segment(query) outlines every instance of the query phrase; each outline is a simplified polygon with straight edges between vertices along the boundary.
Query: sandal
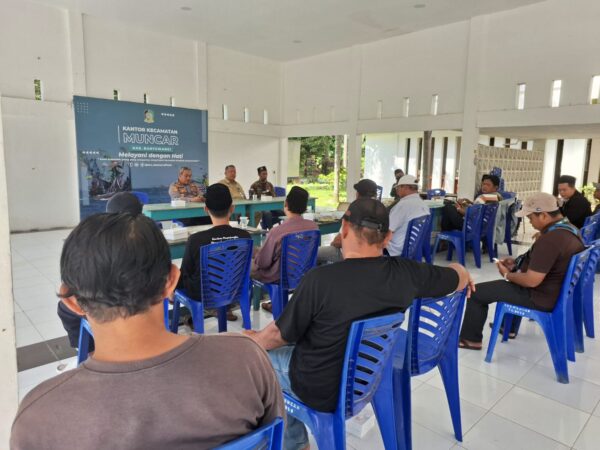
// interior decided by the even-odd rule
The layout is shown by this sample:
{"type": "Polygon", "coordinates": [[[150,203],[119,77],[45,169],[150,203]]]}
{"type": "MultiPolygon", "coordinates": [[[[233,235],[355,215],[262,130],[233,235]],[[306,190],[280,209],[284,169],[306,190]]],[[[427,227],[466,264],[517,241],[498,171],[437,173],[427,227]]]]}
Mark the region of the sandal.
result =
{"type": "MultiPolygon", "coordinates": [[[[517,337],[517,333],[513,332],[509,332],[509,334],[508,338],[510,339],[514,339],[517,337]]],[[[500,335],[503,335],[504,331],[503,325],[502,327],[501,325],[499,332],[500,335]]],[[[489,327],[493,329],[493,322],[489,322],[489,327]]]]}
{"type": "Polygon", "coordinates": [[[458,347],[463,349],[480,351],[482,350],[482,346],[476,346],[471,344],[467,341],[463,339],[460,339],[459,342],[458,347]]]}

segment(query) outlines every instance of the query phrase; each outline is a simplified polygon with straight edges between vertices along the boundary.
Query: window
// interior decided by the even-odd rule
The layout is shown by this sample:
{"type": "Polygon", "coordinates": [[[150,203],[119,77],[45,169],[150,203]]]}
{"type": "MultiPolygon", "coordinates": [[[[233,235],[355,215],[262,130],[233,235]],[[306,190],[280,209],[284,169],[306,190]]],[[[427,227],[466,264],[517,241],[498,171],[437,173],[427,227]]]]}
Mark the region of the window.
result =
{"type": "Polygon", "coordinates": [[[120,94],[119,90],[115,89],[113,91],[113,99],[118,101],[119,99],[120,101],[120,94]]]}
{"type": "Polygon", "coordinates": [[[600,97],[600,75],[595,75],[597,76],[592,77],[591,83],[590,94],[590,103],[592,104],[596,104],[600,103],[599,99],[600,97]]]}
{"type": "Polygon", "coordinates": [[[550,106],[553,107],[559,107],[560,105],[560,98],[561,94],[562,80],[554,80],[552,84],[551,95],[551,102],[550,106]]]}
{"type": "Polygon", "coordinates": [[[175,97],[170,97],[170,105],[171,107],[175,107],[176,106],[175,101],[175,97]]]}
{"type": "Polygon", "coordinates": [[[410,98],[408,97],[404,97],[403,102],[403,116],[405,117],[409,117],[410,102],[410,98]]]}
{"type": "Polygon", "coordinates": [[[43,96],[42,81],[38,79],[34,79],[34,99],[39,101],[43,101],[43,96]]]}
{"type": "Polygon", "coordinates": [[[228,120],[228,106],[225,104],[223,104],[222,107],[222,117],[224,121],[228,120]]]}
{"type": "Polygon", "coordinates": [[[248,107],[245,107],[243,110],[243,118],[245,123],[248,123],[250,120],[250,112],[248,107]]]}
{"type": "Polygon", "coordinates": [[[377,119],[381,119],[382,117],[382,100],[378,100],[377,103],[377,119]]]}
{"type": "Polygon", "coordinates": [[[145,104],[149,103],[149,97],[145,92],[143,95],[143,103],[145,103],[145,104]]]}
{"type": "Polygon", "coordinates": [[[517,83],[516,104],[516,108],[519,110],[523,110],[525,105],[525,96],[526,84],[524,83],[519,83],[518,85],[517,83]]]}
{"type": "Polygon", "coordinates": [[[264,109],[266,110],[263,110],[263,124],[266,125],[269,123],[268,110],[264,109]]]}
{"type": "Polygon", "coordinates": [[[431,115],[432,115],[436,116],[438,113],[438,108],[439,96],[438,94],[434,94],[433,96],[432,94],[431,105],[431,115]]]}

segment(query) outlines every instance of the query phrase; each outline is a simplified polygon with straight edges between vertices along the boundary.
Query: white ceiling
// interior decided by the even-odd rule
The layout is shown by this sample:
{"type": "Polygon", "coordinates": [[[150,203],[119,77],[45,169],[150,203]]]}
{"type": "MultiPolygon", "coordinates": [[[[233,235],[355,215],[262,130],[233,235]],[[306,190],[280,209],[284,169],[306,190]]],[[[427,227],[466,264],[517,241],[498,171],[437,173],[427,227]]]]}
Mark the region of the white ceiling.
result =
{"type": "Polygon", "coordinates": [[[516,8],[541,1],[537,0],[36,0],[42,3],[70,9],[90,15],[122,21],[133,25],[173,35],[204,41],[211,44],[271,59],[283,61],[296,59],[354,45],[361,44],[468,19],[474,16],[516,8]]]}

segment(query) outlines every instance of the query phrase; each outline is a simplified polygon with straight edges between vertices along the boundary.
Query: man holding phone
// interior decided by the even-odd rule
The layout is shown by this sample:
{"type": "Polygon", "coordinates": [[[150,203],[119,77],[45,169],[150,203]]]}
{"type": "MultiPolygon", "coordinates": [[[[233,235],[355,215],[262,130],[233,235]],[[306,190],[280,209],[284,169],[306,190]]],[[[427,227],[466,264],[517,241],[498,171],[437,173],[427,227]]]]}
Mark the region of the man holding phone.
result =
{"type": "Polygon", "coordinates": [[[543,311],[552,311],[555,306],[571,257],[585,248],[578,234],[578,229],[562,216],[556,198],[546,193],[537,193],[526,200],[521,211],[516,213],[516,217],[528,217],[532,226],[541,233],[531,248],[524,254],[515,259],[507,258],[497,261],[498,270],[503,279],[477,284],[467,305],[462,327],[459,346],[466,349],[481,350],[483,336],[482,332],[487,318],[488,308],[491,303],[500,301],[543,311]]]}

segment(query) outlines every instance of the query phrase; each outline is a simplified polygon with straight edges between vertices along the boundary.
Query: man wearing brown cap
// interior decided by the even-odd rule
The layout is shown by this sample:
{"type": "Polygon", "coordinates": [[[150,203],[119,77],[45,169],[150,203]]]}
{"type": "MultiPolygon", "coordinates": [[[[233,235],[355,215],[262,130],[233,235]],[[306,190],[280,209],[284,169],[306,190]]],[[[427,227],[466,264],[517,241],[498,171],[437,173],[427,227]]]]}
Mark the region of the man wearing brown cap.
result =
{"type": "MultiPolygon", "coordinates": [[[[318,251],[317,260],[317,265],[327,264],[341,261],[343,258],[341,246],[341,227],[339,232],[333,239],[329,246],[321,246],[318,251]]],[[[353,186],[356,192],[355,199],[366,198],[371,198],[375,199],[377,196],[377,186],[375,182],[369,179],[362,179],[353,186]]]]}
{"type": "MultiPolygon", "coordinates": [[[[469,273],[460,264],[452,264],[446,268],[423,264],[395,257],[383,257],[382,253],[390,237],[388,212],[382,202],[362,197],[351,204],[343,217],[341,235],[344,260],[339,263],[317,267],[306,274],[279,318],[260,331],[245,332],[268,352],[283,390],[318,411],[331,412],[336,408],[348,332],[353,320],[407,310],[415,297],[433,297],[445,295],[464,288],[469,281],[469,273]]],[[[288,415],[284,441],[285,449],[304,449],[308,444],[308,437],[304,424],[288,415]]]]}
{"type": "MultiPolygon", "coordinates": [[[[185,290],[188,296],[195,299],[200,299],[201,295],[200,272],[200,250],[202,246],[233,239],[244,238],[251,239],[250,235],[247,231],[229,226],[229,218],[233,212],[234,208],[230,191],[224,184],[216,183],[207,188],[205,196],[205,210],[211,219],[213,227],[207,230],[194,233],[188,238],[180,270],[181,274],[177,288],[185,290]]],[[[230,310],[227,314],[227,319],[231,321],[237,320],[237,316],[230,310]]]]}
{"type": "Polygon", "coordinates": [[[584,246],[578,234],[578,229],[562,216],[556,198],[546,193],[538,193],[528,198],[516,216],[529,218],[531,225],[541,233],[531,248],[524,254],[515,259],[505,258],[497,263],[499,272],[503,279],[476,284],[475,291],[468,302],[460,336],[460,347],[479,351],[482,347],[482,332],[487,316],[489,304],[500,301],[543,311],[552,311],[556,303],[567,268],[573,255],[584,250],[584,246]]]}

